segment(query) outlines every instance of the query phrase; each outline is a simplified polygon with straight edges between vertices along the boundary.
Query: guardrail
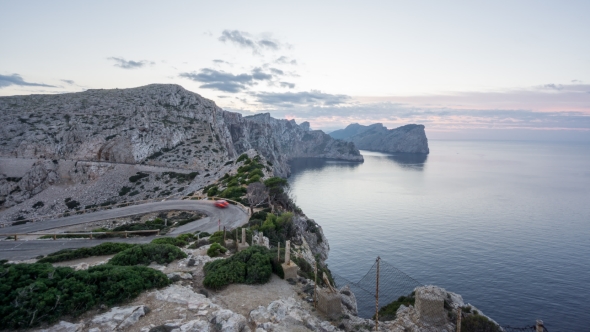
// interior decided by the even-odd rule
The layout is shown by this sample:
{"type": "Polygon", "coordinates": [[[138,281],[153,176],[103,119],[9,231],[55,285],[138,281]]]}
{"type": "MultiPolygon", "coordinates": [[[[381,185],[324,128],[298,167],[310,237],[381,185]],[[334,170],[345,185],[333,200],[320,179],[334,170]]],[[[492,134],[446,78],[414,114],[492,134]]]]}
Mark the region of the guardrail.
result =
{"type": "Polygon", "coordinates": [[[167,200],[176,196],[167,196],[169,197],[151,199],[135,201],[103,206],[97,206],[89,209],[77,210],[70,212],[65,212],[57,214],[51,215],[47,215],[34,218],[15,220],[1,224],[0,223],[0,227],[5,227],[9,223],[13,224],[16,222],[18,223],[25,222],[23,223],[40,221],[50,219],[59,218],[99,211],[106,210],[118,207],[124,207],[134,205],[141,205],[139,204],[154,202],[167,200]]]}
{"type": "Polygon", "coordinates": [[[127,238],[129,234],[146,233],[154,233],[159,236],[160,230],[140,230],[138,231],[126,231],[104,232],[96,232],[74,233],[20,233],[0,234],[0,237],[14,237],[14,240],[17,241],[19,236],[44,236],[49,235],[53,236],[53,240],[56,240],[58,236],[71,235],[78,235],[82,236],[89,235],[91,240],[94,238],[93,235],[100,235],[104,234],[108,235],[119,234],[125,234],[125,238],[127,238]]]}

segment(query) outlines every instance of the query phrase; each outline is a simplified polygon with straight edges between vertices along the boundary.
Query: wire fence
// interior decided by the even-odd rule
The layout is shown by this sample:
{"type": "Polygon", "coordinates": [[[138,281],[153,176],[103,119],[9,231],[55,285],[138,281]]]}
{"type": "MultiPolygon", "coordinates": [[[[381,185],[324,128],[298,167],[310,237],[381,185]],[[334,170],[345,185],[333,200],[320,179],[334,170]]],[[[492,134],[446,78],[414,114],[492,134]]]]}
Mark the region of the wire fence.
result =
{"type": "MultiPolygon", "coordinates": [[[[454,309],[450,306],[447,298],[443,296],[439,288],[427,286],[402,271],[389,263],[378,258],[363,277],[359,281],[354,282],[331,271],[334,285],[338,288],[349,286],[357,301],[358,316],[375,320],[378,328],[379,321],[395,320],[395,313],[399,305],[394,307],[393,313],[380,310],[393,303],[402,304],[408,306],[413,305],[421,322],[434,326],[439,326],[447,324],[463,326],[463,332],[481,332],[498,331],[498,325],[495,330],[488,327],[466,326],[465,321],[461,324],[461,317],[468,317],[474,313],[463,313],[464,307],[454,309]]],[[[253,231],[246,234],[246,241],[251,245],[263,245],[277,251],[277,258],[279,262],[284,261],[285,243],[270,241],[259,232],[253,231]]],[[[499,326],[500,331],[508,332],[521,331],[548,332],[542,321],[537,321],[537,325],[532,325],[520,327],[507,326],[499,326]]],[[[231,229],[225,229],[227,238],[236,240],[241,243],[241,227],[231,229]]],[[[300,272],[310,272],[311,266],[306,267],[300,266],[300,272]]],[[[461,332],[461,327],[456,329],[461,332]]],[[[305,262],[299,260],[300,264],[305,262]]],[[[314,276],[319,272],[315,271],[314,276]]]]}

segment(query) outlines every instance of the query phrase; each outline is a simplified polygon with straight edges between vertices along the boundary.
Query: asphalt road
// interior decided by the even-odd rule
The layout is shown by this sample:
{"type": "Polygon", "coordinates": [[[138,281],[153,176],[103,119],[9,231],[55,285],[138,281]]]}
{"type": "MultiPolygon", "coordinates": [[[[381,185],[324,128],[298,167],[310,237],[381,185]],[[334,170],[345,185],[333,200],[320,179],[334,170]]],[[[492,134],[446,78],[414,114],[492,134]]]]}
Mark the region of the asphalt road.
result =
{"type": "MultiPolygon", "coordinates": [[[[171,201],[155,202],[125,207],[56,219],[0,228],[0,234],[25,233],[48,231],[55,228],[114,218],[123,217],[146,213],[169,210],[179,210],[200,211],[208,216],[182,226],[169,233],[171,235],[175,235],[199,230],[211,233],[218,230],[220,220],[221,228],[225,227],[229,229],[241,226],[248,221],[248,214],[241,208],[231,204],[226,208],[222,209],[215,207],[213,201],[199,200],[169,200],[171,201]]],[[[93,246],[103,242],[117,242],[140,243],[150,242],[154,237],[119,238],[98,240],[82,239],[39,240],[0,240],[0,259],[17,260],[29,259],[41,255],[45,255],[66,248],[77,248],[93,246]]]]}

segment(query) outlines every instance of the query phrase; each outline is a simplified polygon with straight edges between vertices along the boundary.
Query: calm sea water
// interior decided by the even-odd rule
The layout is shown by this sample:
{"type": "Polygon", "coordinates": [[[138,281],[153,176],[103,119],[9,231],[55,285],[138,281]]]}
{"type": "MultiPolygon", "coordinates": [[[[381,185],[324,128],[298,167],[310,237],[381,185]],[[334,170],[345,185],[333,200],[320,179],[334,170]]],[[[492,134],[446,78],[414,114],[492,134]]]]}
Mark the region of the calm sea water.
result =
{"type": "Polygon", "coordinates": [[[503,325],[522,326],[534,324],[536,319],[543,319],[549,331],[590,331],[590,145],[578,143],[493,142],[485,141],[430,141],[431,154],[426,158],[361,151],[365,159],[364,163],[301,159],[291,162],[292,174],[289,179],[297,203],[309,217],[315,219],[323,228],[331,247],[328,263],[332,271],[352,281],[358,281],[372,265],[377,255],[424,284],[434,284],[455,292],[503,325]]]}

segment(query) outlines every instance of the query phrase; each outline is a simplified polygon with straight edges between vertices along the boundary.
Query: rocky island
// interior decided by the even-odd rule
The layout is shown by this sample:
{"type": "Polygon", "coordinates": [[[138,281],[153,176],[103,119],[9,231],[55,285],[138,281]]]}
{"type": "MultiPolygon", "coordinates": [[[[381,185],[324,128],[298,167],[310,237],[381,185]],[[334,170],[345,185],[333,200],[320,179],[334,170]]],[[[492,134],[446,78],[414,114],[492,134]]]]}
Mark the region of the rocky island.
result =
{"type": "Polygon", "coordinates": [[[404,153],[429,154],[428,142],[423,125],[410,124],[393,129],[388,129],[379,123],[366,126],[356,123],[348,126],[344,129],[337,130],[329,134],[332,138],[340,139],[354,143],[356,147],[360,149],[392,153],[404,153]]]}

